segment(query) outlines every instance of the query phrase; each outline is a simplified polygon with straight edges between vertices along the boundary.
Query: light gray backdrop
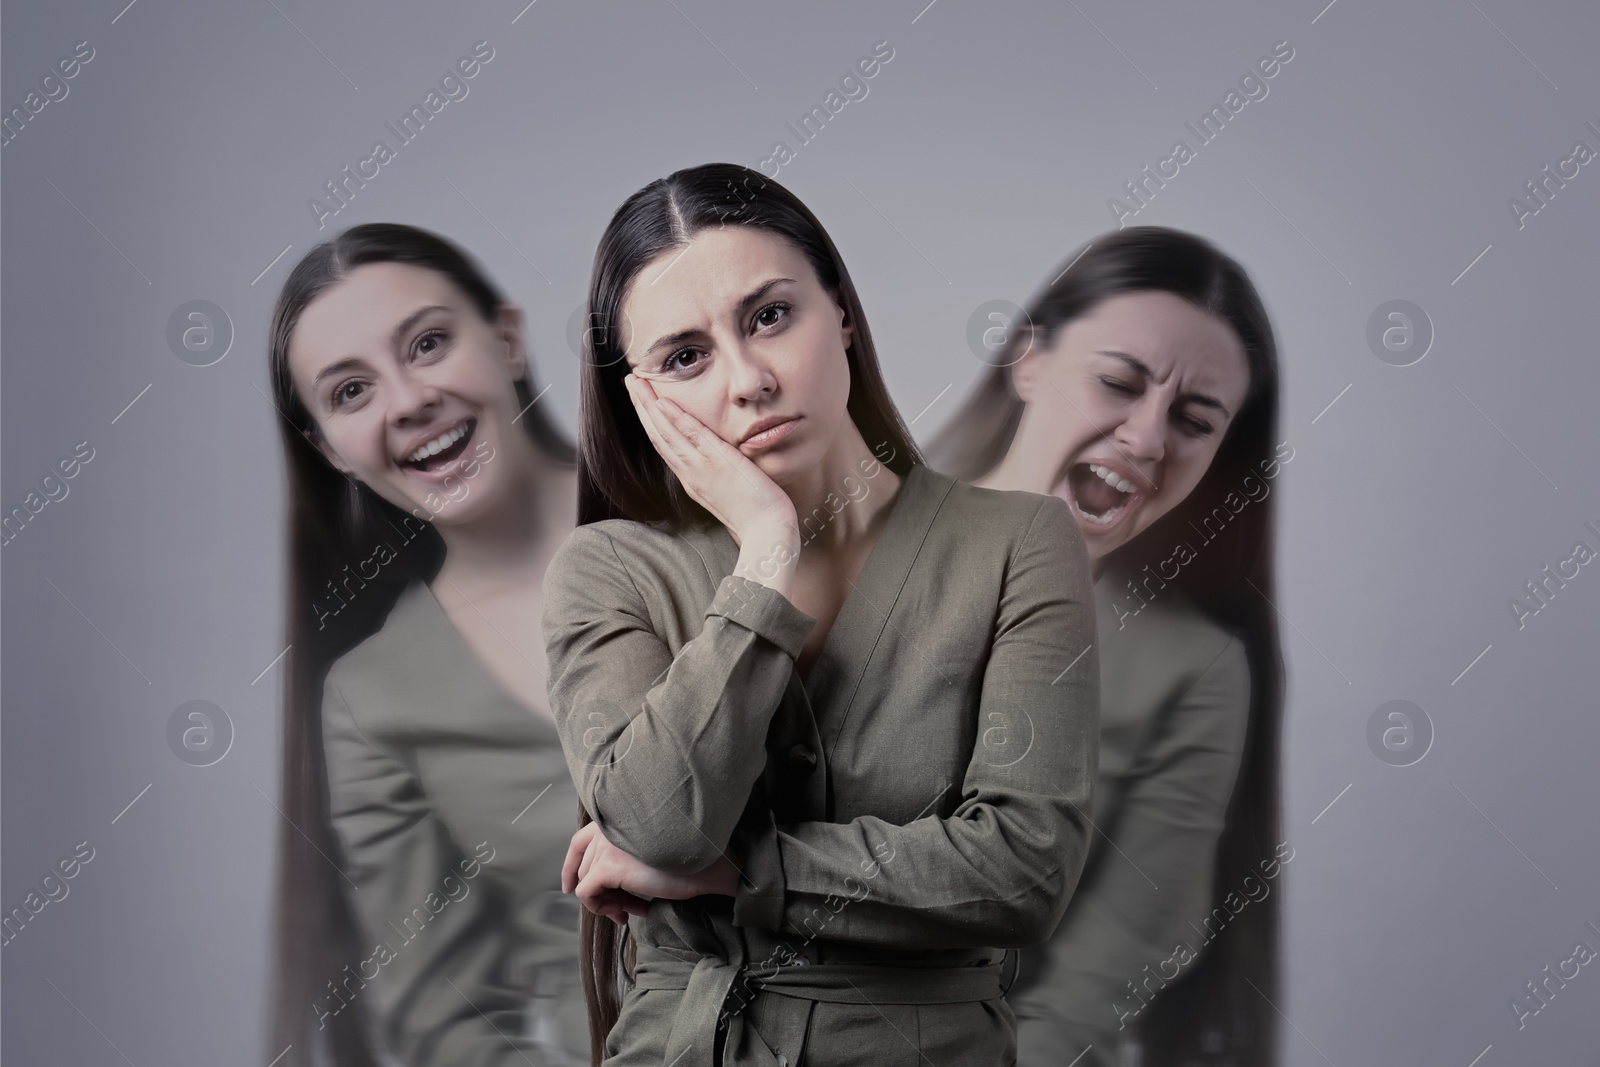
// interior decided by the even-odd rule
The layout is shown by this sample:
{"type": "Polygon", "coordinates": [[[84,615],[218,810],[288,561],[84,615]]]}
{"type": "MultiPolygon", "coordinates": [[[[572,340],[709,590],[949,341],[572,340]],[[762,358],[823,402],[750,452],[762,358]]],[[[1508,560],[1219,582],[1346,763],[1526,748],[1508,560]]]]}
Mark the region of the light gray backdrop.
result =
{"type": "Polygon", "coordinates": [[[1596,699],[1600,563],[1581,567],[1519,620],[1507,602],[1586,543],[1600,549],[1600,372],[1594,335],[1600,162],[1563,164],[1579,140],[1600,152],[1600,13],[1592,3],[1469,0],[1180,3],[753,3],[482,0],[449,4],[100,0],[5,6],[3,109],[22,108],[4,146],[3,508],[40,507],[4,545],[4,909],[17,908],[81,841],[94,855],[3,949],[4,1059],[14,1064],[261,1065],[275,810],[284,499],[262,341],[271,303],[292,262],[341,227],[370,219],[419,223],[463,242],[525,308],[547,403],[574,428],[577,366],[566,336],[600,229],[626,194],[677,167],[718,159],[758,165],[781,139],[795,152],[778,174],[829,226],[860,286],[895,398],[924,441],[984,369],[966,341],[969,315],[989,299],[1023,301],[1075,245],[1114,226],[1108,200],[1160,159],[1279,41],[1294,55],[1132,218],[1208,235],[1253,271],[1278,329],[1285,369],[1282,436],[1296,451],[1281,477],[1280,608],[1290,683],[1286,728],[1286,980],[1280,997],[1282,1062],[1297,1065],[1594,1063],[1600,965],[1585,966],[1519,1026],[1512,1000],[1600,934],[1596,699]],[[480,40],[494,58],[320,230],[307,201],[359,160],[480,40]],[[227,755],[207,768],[180,762],[166,732],[175,709],[195,699],[222,707],[234,733],[227,755]],[[809,144],[787,130],[882,40],[894,56],[809,144]],[[1368,740],[1369,718],[1391,699],[1420,706],[1434,738],[1412,765],[1368,740]],[[220,319],[172,345],[168,322],[198,299],[222,309],[233,336],[220,319]],[[72,79],[40,83],[82,41],[72,79]],[[1388,320],[1392,299],[1421,308],[1388,320]]]}

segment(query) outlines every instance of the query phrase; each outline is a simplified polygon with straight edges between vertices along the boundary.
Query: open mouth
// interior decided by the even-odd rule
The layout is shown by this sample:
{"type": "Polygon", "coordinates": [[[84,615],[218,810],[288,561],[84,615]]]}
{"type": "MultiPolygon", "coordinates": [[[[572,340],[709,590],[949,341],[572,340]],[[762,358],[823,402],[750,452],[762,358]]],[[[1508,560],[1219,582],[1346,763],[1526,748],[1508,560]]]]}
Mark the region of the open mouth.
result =
{"type": "Polygon", "coordinates": [[[1135,485],[1104,466],[1091,463],[1077,463],[1069,468],[1065,482],[1069,501],[1078,515],[1093,526],[1112,527],[1126,514],[1131,511],[1131,505],[1143,496],[1135,485]]]}
{"type": "Polygon", "coordinates": [[[425,473],[435,473],[450,467],[464,455],[471,442],[476,424],[475,420],[469,417],[425,444],[404,461],[403,465],[413,470],[425,473]]]}

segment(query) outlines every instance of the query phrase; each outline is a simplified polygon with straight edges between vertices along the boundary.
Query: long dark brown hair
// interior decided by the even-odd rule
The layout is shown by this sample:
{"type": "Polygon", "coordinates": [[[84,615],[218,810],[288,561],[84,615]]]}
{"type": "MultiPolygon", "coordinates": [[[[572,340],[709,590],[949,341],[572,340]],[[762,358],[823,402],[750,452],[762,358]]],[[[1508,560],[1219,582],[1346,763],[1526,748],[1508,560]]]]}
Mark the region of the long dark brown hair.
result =
{"type": "MultiPolygon", "coordinates": [[[[994,469],[1010,449],[1025,406],[1013,388],[1010,368],[1028,342],[1047,349],[1065,326],[1114,294],[1144,291],[1170,292],[1228,323],[1244,346],[1250,373],[1249,393],[1205,475],[1188,497],[1105,561],[1135,572],[1161,558],[1249,475],[1258,478],[1273,460],[1277,429],[1279,378],[1276,344],[1269,318],[1249,277],[1240,265],[1202,238],[1165,227],[1132,227],[1099,237],[1067,259],[1069,266],[1026,307],[1026,329],[1013,331],[995,355],[994,366],[927,448],[933,464],[955,478],[974,481],[994,469]]],[[[1279,768],[1283,667],[1274,607],[1275,497],[1270,493],[1241,511],[1173,581],[1204,612],[1240,636],[1249,651],[1252,691],[1247,739],[1216,855],[1213,902],[1219,902],[1274,856],[1281,828],[1279,768]]],[[[1266,1067],[1273,1055],[1273,1011],[1266,999],[1277,1000],[1280,887],[1242,910],[1185,974],[1161,992],[1137,1021],[1147,1067],[1223,1062],[1243,1067],[1266,1067]]]]}
{"type": "MultiPolygon", "coordinates": [[[[293,387],[288,360],[291,338],[306,306],[361,265],[384,262],[409,264],[437,272],[457,286],[489,323],[505,298],[474,261],[444,237],[402,224],[374,223],[355,226],[313,249],[293,268],[278,297],[269,331],[269,373],[286,462],[288,511],[287,621],[280,805],[283,817],[279,835],[268,1059],[293,1046],[283,1065],[297,1067],[330,1062],[346,1067],[378,1067],[368,1043],[372,1022],[358,999],[319,1025],[314,1008],[346,965],[362,957],[355,920],[344,887],[341,850],[331,824],[321,721],[322,684],[333,661],[379,628],[411,578],[432,579],[444,559],[444,545],[436,530],[335,469],[315,445],[319,428],[293,387]],[[374,580],[357,575],[351,586],[352,569],[385,542],[399,550],[374,580]]],[[[537,404],[532,366],[514,386],[524,431],[542,452],[557,464],[574,464],[575,448],[537,404]]]]}
{"type": "MultiPolygon", "coordinates": [[[[579,525],[615,518],[666,523],[674,529],[715,523],[714,517],[689,496],[647,436],[625,388],[627,331],[622,305],[631,283],[645,266],[665,253],[683,247],[704,229],[726,225],[746,226],[787,239],[806,256],[822,287],[835,297],[853,328],[846,354],[851,381],[846,410],[867,444],[891,470],[903,477],[922,458],[888,394],[864,312],[843,260],[817,217],[788,189],[744,166],[718,163],[684,169],[650,183],[628,198],[615,213],[599,242],[590,283],[584,365],[580,380],[580,419],[577,472],[579,525]]],[[[631,946],[615,924],[584,911],[580,947],[590,1022],[592,1063],[598,1067],[631,973],[631,946]]],[[[590,819],[580,807],[580,823],[590,819]]]]}

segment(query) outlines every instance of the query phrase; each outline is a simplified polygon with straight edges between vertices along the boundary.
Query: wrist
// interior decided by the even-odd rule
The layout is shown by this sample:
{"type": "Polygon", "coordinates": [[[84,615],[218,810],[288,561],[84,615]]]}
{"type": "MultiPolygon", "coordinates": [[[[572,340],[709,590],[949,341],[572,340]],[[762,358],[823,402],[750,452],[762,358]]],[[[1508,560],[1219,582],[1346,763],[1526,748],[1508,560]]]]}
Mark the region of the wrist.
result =
{"type": "Polygon", "coordinates": [[[797,521],[791,518],[766,518],[740,530],[738,541],[742,551],[748,551],[759,557],[776,555],[785,550],[797,555],[801,545],[800,531],[797,521]]]}
{"type": "Polygon", "coordinates": [[[769,586],[786,595],[790,592],[798,565],[800,553],[800,540],[798,527],[769,524],[744,533],[740,538],[740,553],[733,573],[758,583],[769,586]]]}

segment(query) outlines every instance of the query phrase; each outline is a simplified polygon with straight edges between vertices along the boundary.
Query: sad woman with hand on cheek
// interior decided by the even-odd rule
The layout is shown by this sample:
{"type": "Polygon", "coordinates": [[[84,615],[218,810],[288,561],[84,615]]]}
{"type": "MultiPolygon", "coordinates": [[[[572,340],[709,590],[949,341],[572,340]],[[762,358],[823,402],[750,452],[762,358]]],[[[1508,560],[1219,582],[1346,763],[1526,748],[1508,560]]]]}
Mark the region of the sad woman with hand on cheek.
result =
{"type": "Polygon", "coordinates": [[[551,703],[588,823],[573,837],[562,881],[591,914],[584,936],[595,1061],[611,1065],[880,1064],[909,1054],[932,1063],[1009,1064],[1014,1056],[1013,1018],[1001,995],[1003,950],[1047,938],[1068,901],[1087,847],[1098,701],[1088,560],[1068,503],[1052,496],[972,488],[924,467],[885,391],[864,313],[838,252],[812,213],[788,191],[744,167],[714,164],[678,172],[643,188],[618,209],[599,244],[589,296],[591,350],[582,377],[578,526],[550,564],[546,608],[551,703]],[[861,496],[804,543],[800,523],[868,471],[882,491],[861,496]],[[632,951],[618,952],[610,919],[625,924],[632,951]]]}

